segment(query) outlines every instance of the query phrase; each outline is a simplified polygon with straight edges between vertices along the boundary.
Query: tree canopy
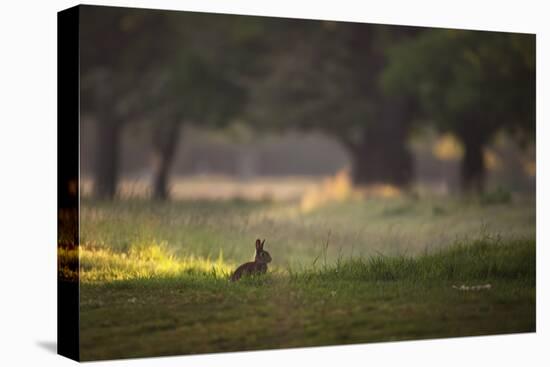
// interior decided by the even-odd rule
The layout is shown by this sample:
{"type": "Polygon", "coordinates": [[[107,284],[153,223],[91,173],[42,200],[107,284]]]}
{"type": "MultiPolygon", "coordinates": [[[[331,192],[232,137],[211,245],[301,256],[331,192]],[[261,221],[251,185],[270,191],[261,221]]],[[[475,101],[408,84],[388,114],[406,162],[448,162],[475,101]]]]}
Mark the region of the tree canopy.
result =
{"type": "Polygon", "coordinates": [[[535,39],[533,35],[492,32],[482,32],[458,30],[427,29],[409,42],[391,48],[389,52],[390,61],[382,76],[382,84],[389,95],[407,95],[415,98],[422,111],[423,119],[441,130],[454,133],[461,139],[465,147],[465,155],[462,168],[463,185],[465,189],[482,189],[485,173],[482,150],[495,134],[503,128],[513,132],[521,144],[533,137],[535,125],[535,39]]]}
{"type": "Polygon", "coordinates": [[[112,198],[116,189],[120,133],[121,127],[141,120],[150,129],[154,160],[154,197],[167,198],[167,180],[182,124],[195,124],[215,128],[224,127],[237,117],[259,131],[318,130],[338,140],[350,154],[355,184],[388,183],[405,187],[413,178],[413,160],[407,141],[415,125],[432,125],[441,131],[453,133],[463,142],[462,178],[464,188],[482,190],[485,173],[483,150],[498,131],[507,130],[522,144],[532,140],[535,128],[535,39],[533,35],[322,21],[270,18],[151,10],[83,6],[81,18],[81,97],[83,114],[92,115],[97,122],[102,148],[97,159],[95,178],[97,197],[112,198]]]}

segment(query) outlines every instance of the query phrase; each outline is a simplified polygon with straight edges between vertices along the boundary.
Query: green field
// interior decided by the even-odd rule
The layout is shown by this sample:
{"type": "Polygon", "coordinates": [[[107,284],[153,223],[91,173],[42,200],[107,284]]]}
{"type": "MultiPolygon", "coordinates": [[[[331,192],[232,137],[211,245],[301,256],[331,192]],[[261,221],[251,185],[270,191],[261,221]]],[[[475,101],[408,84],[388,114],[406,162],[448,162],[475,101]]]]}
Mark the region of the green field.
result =
{"type": "Polygon", "coordinates": [[[503,203],[478,200],[394,198],[335,202],[305,213],[289,203],[232,201],[154,203],[147,201],[123,201],[108,203],[83,201],[81,207],[81,252],[61,251],[61,255],[69,262],[80,256],[80,288],[81,356],[83,360],[231,351],[506,333],[535,331],[535,207],[533,199],[519,198],[503,203]],[[235,267],[253,257],[254,241],[258,237],[267,239],[265,247],[274,257],[267,275],[229,283],[226,278],[235,267]],[[477,290],[466,287],[489,284],[486,288],[477,290]]]}

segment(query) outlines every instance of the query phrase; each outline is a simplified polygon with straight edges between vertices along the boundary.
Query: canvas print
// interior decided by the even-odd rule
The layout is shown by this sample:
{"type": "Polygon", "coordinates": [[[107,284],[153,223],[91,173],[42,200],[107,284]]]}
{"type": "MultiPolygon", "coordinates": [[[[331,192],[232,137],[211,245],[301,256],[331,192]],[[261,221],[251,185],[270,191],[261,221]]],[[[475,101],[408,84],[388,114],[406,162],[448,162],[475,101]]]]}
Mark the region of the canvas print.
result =
{"type": "Polygon", "coordinates": [[[534,332],[536,323],[535,148],[535,34],[453,29],[80,5],[59,13],[59,195],[58,291],[59,353],[79,361],[227,352],[534,332]]]}

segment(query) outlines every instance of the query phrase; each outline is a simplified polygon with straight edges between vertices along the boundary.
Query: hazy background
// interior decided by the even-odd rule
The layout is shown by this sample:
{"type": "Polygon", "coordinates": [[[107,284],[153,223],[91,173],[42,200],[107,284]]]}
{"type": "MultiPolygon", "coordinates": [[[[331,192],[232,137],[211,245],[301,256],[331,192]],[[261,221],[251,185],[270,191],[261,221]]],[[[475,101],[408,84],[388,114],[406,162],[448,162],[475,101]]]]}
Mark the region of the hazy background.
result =
{"type": "Polygon", "coordinates": [[[535,59],[533,35],[253,17],[84,6],[81,11],[81,175],[83,196],[104,199],[139,197],[158,199],[234,199],[303,200],[303,196],[323,185],[324,178],[345,175],[350,188],[385,187],[375,193],[412,193],[416,195],[442,195],[463,193],[504,192],[508,194],[534,194],[535,182],[535,59]]]}

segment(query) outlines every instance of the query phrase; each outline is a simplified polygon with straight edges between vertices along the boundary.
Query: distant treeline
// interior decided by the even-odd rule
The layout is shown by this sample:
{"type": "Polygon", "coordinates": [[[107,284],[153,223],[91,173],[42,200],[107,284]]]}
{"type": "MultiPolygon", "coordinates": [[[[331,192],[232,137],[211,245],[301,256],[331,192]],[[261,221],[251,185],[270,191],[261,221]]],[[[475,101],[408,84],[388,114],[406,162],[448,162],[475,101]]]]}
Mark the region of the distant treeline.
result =
{"type": "Polygon", "coordinates": [[[335,22],[88,6],[82,6],[80,18],[81,58],[81,121],[93,120],[97,127],[95,156],[92,160],[95,196],[105,199],[114,198],[119,177],[123,128],[146,131],[151,152],[150,162],[153,174],[153,197],[167,199],[169,176],[176,157],[183,127],[198,126],[227,133],[228,127],[235,126],[265,134],[289,131],[320,132],[338,141],[350,158],[354,182],[359,185],[383,182],[406,188],[414,178],[416,166],[409,144],[412,135],[426,128],[457,136],[464,150],[460,166],[460,185],[464,191],[484,191],[487,173],[484,151],[503,130],[523,148],[533,148],[535,129],[535,35],[335,22]]]}

